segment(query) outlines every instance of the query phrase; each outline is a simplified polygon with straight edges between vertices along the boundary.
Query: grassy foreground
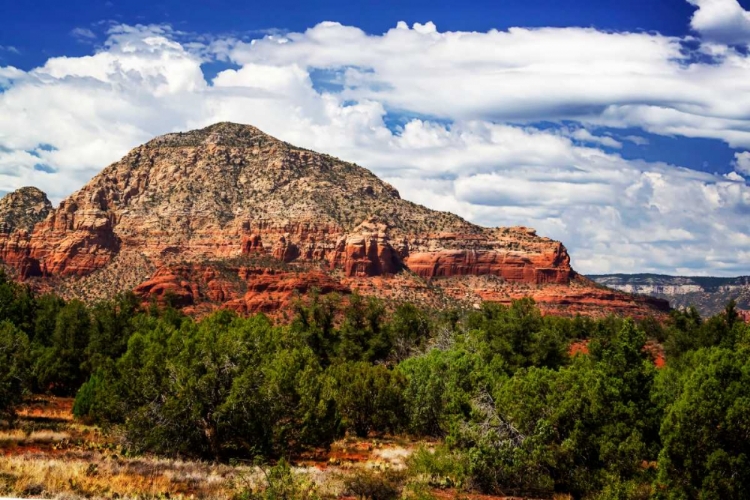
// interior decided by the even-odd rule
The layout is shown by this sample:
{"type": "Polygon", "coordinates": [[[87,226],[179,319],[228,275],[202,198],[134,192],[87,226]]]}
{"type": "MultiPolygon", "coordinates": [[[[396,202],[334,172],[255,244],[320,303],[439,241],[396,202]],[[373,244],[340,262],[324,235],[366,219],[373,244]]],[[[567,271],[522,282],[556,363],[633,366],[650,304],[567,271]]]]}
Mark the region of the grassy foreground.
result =
{"type": "Polygon", "coordinates": [[[283,468],[244,462],[227,464],[203,461],[170,459],[149,455],[129,456],[122,446],[120,435],[74,419],[72,413],[73,399],[38,395],[29,398],[17,412],[18,419],[14,427],[0,430],[0,496],[31,498],[88,499],[107,498],[139,499],[162,498],[248,499],[257,498],[394,498],[402,496],[417,498],[457,498],[488,499],[497,497],[459,493],[448,485],[444,488],[427,487],[408,470],[409,458],[418,446],[432,448],[437,442],[390,438],[368,439],[348,438],[337,441],[327,450],[318,450],[296,458],[285,477],[283,468]]]}

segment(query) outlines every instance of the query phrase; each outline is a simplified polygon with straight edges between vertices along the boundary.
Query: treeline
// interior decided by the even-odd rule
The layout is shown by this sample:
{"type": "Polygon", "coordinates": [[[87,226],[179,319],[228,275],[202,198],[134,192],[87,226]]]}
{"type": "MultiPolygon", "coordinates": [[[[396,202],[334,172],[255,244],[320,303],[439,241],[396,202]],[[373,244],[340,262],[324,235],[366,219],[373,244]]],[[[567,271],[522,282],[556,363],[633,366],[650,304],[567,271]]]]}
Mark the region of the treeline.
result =
{"type": "Polygon", "coordinates": [[[401,433],[419,437],[438,437],[443,443],[435,452],[417,451],[411,466],[434,487],[475,488],[490,493],[546,497],[565,492],[576,498],[622,499],[671,498],[750,498],[750,332],[730,303],[723,314],[704,320],[693,310],[672,313],[669,321],[543,317],[531,300],[520,300],[507,307],[488,303],[472,311],[426,311],[406,303],[390,309],[379,299],[314,295],[297,305],[291,325],[276,325],[262,314],[245,319],[223,310],[198,322],[170,308],[141,308],[129,294],[91,307],[50,296],[36,297],[25,288],[3,279],[0,288],[0,405],[8,419],[26,390],[76,395],[74,412],[78,417],[123,428],[130,451],[222,460],[238,458],[290,458],[309,448],[324,447],[345,434],[401,433]],[[660,342],[667,354],[667,368],[656,369],[648,340],[660,342]],[[571,343],[585,341],[587,354],[569,355],[571,343]]]}

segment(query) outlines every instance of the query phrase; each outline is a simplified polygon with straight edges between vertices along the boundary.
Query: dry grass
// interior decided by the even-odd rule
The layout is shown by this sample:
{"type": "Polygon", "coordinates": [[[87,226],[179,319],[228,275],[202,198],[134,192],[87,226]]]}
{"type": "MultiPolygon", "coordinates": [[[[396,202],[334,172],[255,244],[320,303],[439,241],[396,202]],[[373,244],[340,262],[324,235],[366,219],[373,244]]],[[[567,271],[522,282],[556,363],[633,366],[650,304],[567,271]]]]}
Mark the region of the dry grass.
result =
{"type": "Polygon", "coordinates": [[[29,444],[52,443],[70,439],[71,435],[66,432],[58,432],[50,430],[32,431],[30,433],[23,429],[13,429],[11,430],[0,431],[0,446],[4,446],[8,444],[29,444]]]}
{"type": "Polygon", "coordinates": [[[62,398],[50,396],[33,396],[26,401],[17,411],[17,416],[24,420],[45,422],[49,423],[54,422],[73,422],[72,408],[74,400],[71,398],[62,398]]]}
{"type": "Polygon", "coordinates": [[[0,494],[18,494],[26,496],[63,496],[67,498],[185,498],[231,498],[235,493],[240,475],[255,476],[253,469],[223,465],[152,458],[127,459],[108,457],[101,454],[89,454],[76,459],[66,455],[58,457],[42,456],[33,454],[0,457],[0,494]]]}

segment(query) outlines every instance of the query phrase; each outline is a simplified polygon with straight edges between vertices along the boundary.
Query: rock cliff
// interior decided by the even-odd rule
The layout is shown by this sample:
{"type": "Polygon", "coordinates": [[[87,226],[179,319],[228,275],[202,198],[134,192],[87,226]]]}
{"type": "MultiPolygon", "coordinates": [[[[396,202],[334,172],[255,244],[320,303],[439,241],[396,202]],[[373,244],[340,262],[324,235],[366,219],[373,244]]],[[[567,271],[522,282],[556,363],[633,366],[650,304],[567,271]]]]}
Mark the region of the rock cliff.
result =
{"type": "MultiPolygon", "coordinates": [[[[491,301],[499,298],[498,294],[523,289],[525,295],[547,297],[551,310],[570,301],[583,304],[589,299],[580,294],[564,297],[575,275],[565,246],[524,227],[484,229],[450,213],[431,210],[402,199],[397,190],[367,170],[336,158],[299,148],[269,136],[251,126],[223,122],[200,130],[163,135],[137,148],[106,169],[53,210],[38,210],[39,220],[13,218],[0,242],[0,258],[22,278],[34,283],[53,282],[63,293],[91,300],[131,287],[145,298],[168,294],[183,306],[194,308],[228,306],[244,312],[285,307],[293,293],[302,294],[313,288],[344,293],[353,290],[404,299],[398,290],[412,290],[416,300],[434,301],[446,284],[484,275],[495,279],[491,301]],[[227,262],[238,262],[228,271],[227,262]]],[[[618,294],[618,301],[637,303],[627,294],[618,294]]],[[[6,196],[1,206],[18,204],[6,196]]],[[[647,313],[650,306],[642,304],[640,311],[647,313]]]]}

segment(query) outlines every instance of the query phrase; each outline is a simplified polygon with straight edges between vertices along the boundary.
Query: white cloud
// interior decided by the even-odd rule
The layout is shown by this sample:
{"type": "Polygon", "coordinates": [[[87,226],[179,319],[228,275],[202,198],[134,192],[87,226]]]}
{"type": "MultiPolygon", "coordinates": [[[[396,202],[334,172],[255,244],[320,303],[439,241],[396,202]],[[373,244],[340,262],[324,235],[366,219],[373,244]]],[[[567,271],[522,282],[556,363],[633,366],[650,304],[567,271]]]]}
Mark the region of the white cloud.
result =
{"type": "Polygon", "coordinates": [[[5,87],[11,84],[12,80],[19,79],[26,74],[22,71],[10,66],[6,67],[0,67],[0,91],[5,87]]]}
{"type": "Polygon", "coordinates": [[[608,147],[617,149],[622,148],[622,143],[609,136],[596,136],[586,129],[581,128],[574,131],[571,135],[573,138],[579,141],[591,144],[599,144],[608,147]]]}
{"type": "Polygon", "coordinates": [[[698,8],[691,20],[691,27],[698,32],[706,39],[722,44],[733,45],[750,44],[750,12],[744,10],[737,0],[686,0],[698,8]]]}
{"type": "MultiPolygon", "coordinates": [[[[597,133],[597,125],[639,127],[657,133],[719,138],[737,144],[750,143],[750,61],[729,49],[716,64],[686,63],[678,40],[649,34],[615,34],[586,29],[551,29],[480,33],[442,33],[430,22],[410,29],[403,23],[382,36],[367,35],[358,29],[326,22],[301,34],[270,35],[249,45],[230,39],[202,39],[178,34],[165,26],[114,26],[101,49],[89,57],[55,57],[28,73],[11,67],[0,68],[0,191],[35,184],[59,201],[129,149],[161,133],[200,127],[222,120],[250,123],[283,140],[363,164],[396,186],[406,198],[443,210],[450,210],[484,225],[527,225],[564,242],[572,252],[574,266],[582,272],[645,271],[735,274],[747,271],[745,255],[750,255],[750,189],[739,175],[716,176],[665,164],[626,160],[599,147],[621,148],[620,140],[597,133]],[[342,92],[316,92],[311,69],[328,68],[345,84],[342,92]],[[200,67],[209,57],[222,57],[241,66],[220,73],[208,83],[200,67]],[[581,124],[544,130],[522,123],[571,117],[581,124]],[[397,133],[386,127],[386,117],[393,112],[424,117],[405,120],[397,133]],[[49,173],[33,169],[37,163],[57,169],[49,173]],[[447,123],[427,117],[446,117],[447,123]]],[[[622,138],[638,144],[638,136],[622,138]]]]}
{"type": "Polygon", "coordinates": [[[650,144],[650,141],[646,138],[640,136],[630,135],[623,138],[625,140],[631,142],[636,145],[641,146],[645,146],[650,144]]]}
{"type": "Polygon", "coordinates": [[[355,100],[371,99],[394,109],[404,109],[424,115],[450,119],[506,121],[574,120],[589,124],[616,127],[640,127],[652,133],[721,139],[733,146],[750,147],[750,132],[747,118],[750,114],[750,65],[746,56],[726,47],[720,51],[713,45],[700,46],[699,52],[714,51],[711,63],[695,61],[695,54],[687,53],[682,39],[647,33],[612,33],[580,28],[511,29],[507,31],[471,32],[442,32],[418,26],[410,30],[404,23],[380,36],[369,35],[357,28],[326,22],[302,32],[270,37],[248,43],[237,42],[223,54],[239,64],[287,65],[341,71],[345,97],[355,100]]]}
{"type": "Polygon", "coordinates": [[[735,171],[744,175],[750,176],[750,151],[744,151],[746,152],[735,153],[735,158],[734,165],[735,171]]]}
{"type": "Polygon", "coordinates": [[[6,46],[0,45],[0,52],[4,51],[16,54],[20,54],[20,51],[14,46],[6,46]]]}
{"type": "Polygon", "coordinates": [[[86,28],[78,27],[73,29],[70,33],[73,37],[81,41],[90,42],[97,39],[97,35],[90,29],[86,28]]]}

